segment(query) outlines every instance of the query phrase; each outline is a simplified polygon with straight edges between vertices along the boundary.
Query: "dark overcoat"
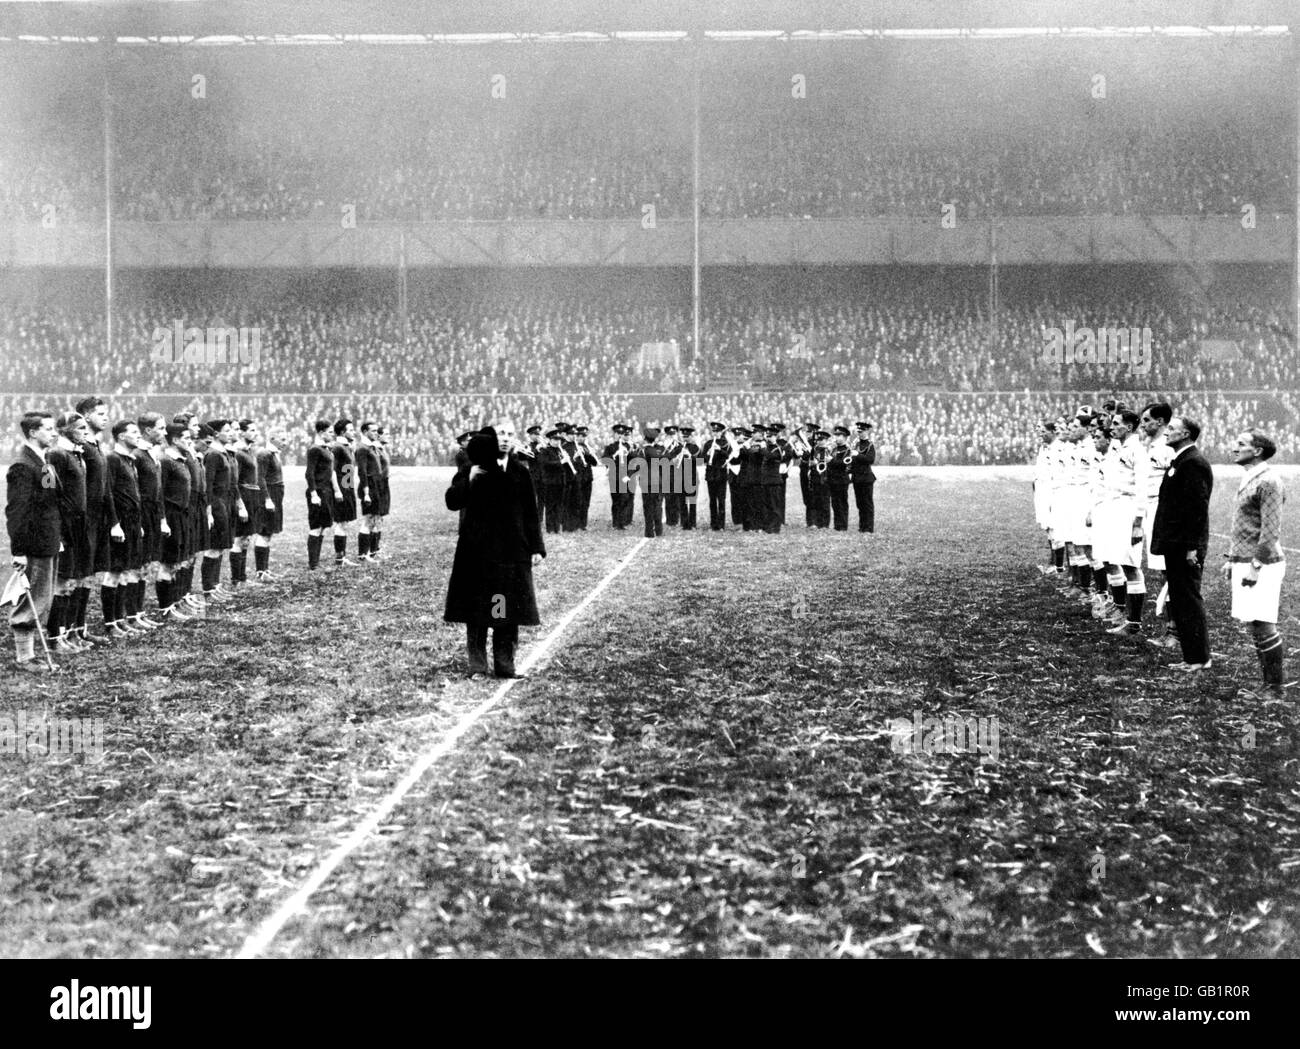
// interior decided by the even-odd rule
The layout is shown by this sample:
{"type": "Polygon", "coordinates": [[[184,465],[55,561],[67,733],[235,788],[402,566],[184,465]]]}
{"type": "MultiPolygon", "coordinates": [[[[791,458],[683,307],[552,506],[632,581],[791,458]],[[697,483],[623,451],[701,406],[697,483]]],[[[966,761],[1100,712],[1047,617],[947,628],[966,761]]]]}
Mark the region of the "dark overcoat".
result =
{"type": "Polygon", "coordinates": [[[533,484],[528,468],[511,455],[504,470],[489,470],[469,480],[471,465],[466,463],[457,473],[446,495],[446,506],[453,511],[463,510],[446,601],[444,620],[485,626],[506,625],[532,626],[539,625],[532,575],[531,555],[547,554],[539,525],[533,484]]]}

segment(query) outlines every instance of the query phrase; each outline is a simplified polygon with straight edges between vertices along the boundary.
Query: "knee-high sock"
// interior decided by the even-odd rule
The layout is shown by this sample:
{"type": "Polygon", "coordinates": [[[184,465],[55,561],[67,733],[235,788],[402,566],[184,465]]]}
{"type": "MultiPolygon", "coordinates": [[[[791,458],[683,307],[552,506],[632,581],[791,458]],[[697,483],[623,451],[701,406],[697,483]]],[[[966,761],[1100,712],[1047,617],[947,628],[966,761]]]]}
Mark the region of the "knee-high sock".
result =
{"type": "Polygon", "coordinates": [[[200,571],[201,585],[205,594],[211,592],[215,587],[219,579],[220,562],[218,558],[210,558],[205,556],[202,561],[200,571]]]}
{"type": "Polygon", "coordinates": [[[1269,636],[1255,641],[1262,677],[1265,685],[1274,688],[1281,688],[1283,681],[1283,642],[1279,633],[1275,632],[1269,636]]]}
{"type": "Polygon", "coordinates": [[[116,596],[117,586],[101,585],[101,610],[103,619],[106,626],[117,621],[116,604],[116,596]]]}
{"type": "Polygon", "coordinates": [[[380,546],[380,540],[382,535],[382,531],[371,531],[370,547],[371,553],[378,553],[380,546]]]}
{"type": "Polygon", "coordinates": [[[318,535],[309,535],[307,539],[308,553],[308,561],[309,569],[316,568],[319,564],[322,545],[324,536],[318,535]]]}
{"type": "Polygon", "coordinates": [[[357,542],[357,548],[359,556],[365,556],[369,554],[370,548],[370,533],[362,531],[358,533],[357,542]]]}
{"type": "Polygon", "coordinates": [[[76,607],[74,621],[79,632],[85,631],[89,600],[91,592],[90,587],[86,586],[77,588],[75,592],[76,602],[76,607]]]}
{"type": "Polygon", "coordinates": [[[58,638],[61,626],[64,625],[65,610],[67,602],[67,596],[56,594],[52,599],[51,605],[46,624],[47,636],[52,640],[58,638]]]}
{"type": "Polygon", "coordinates": [[[259,545],[254,548],[255,568],[257,572],[263,572],[268,571],[270,547],[259,545]]]}
{"type": "Polygon", "coordinates": [[[172,606],[172,602],[171,592],[172,586],[171,581],[159,578],[155,583],[155,591],[159,609],[164,610],[172,606]]]}
{"type": "Polygon", "coordinates": [[[347,537],[345,533],[344,535],[337,535],[333,536],[336,562],[341,562],[346,558],[347,542],[347,537]]]}

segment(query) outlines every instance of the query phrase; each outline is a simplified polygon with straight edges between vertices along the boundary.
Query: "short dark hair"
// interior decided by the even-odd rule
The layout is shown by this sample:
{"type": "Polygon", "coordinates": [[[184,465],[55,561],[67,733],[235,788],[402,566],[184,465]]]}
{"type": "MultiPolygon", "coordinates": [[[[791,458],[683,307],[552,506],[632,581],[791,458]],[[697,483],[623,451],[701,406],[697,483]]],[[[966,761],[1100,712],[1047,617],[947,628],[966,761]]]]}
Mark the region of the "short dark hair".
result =
{"type": "Polygon", "coordinates": [[[251,427],[255,425],[255,421],[250,418],[243,418],[238,421],[238,427],[241,432],[245,432],[251,427]]]}
{"type": "Polygon", "coordinates": [[[78,413],[74,411],[67,411],[58,415],[55,420],[56,429],[62,432],[67,432],[73,429],[78,422],[84,422],[84,418],[78,413]]]}
{"type": "Polygon", "coordinates": [[[212,431],[214,436],[222,429],[230,424],[230,420],[220,418],[208,419],[205,425],[212,431]]]}
{"type": "Polygon", "coordinates": [[[333,425],[327,420],[323,419],[319,419],[315,421],[313,428],[315,433],[318,434],[329,431],[333,425]]]}
{"type": "Polygon", "coordinates": [[[1276,443],[1271,437],[1259,430],[1252,429],[1247,432],[1251,439],[1251,443],[1259,450],[1261,459],[1267,460],[1273,457],[1276,453],[1277,448],[1276,443]]]}
{"type": "Polygon", "coordinates": [[[1136,430],[1140,424],[1140,416],[1131,410],[1125,409],[1118,413],[1118,418],[1124,422],[1132,430],[1136,430]]]}
{"type": "Polygon", "coordinates": [[[137,424],[141,431],[150,429],[163,419],[162,414],[155,412],[147,412],[140,415],[137,419],[137,424]]]}
{"type": "Polygon", "coordinates": [[[364,433],[372,429],[378,429],[378,424],[373,421],[364,421],[359,428],[362,433],[364,433]]]}
{"type": "Polygon", "coordinates": [[[341,436],[345,431],[348,426],[352,424],[352,420],[343,416],[335,422],[333,426],[334,433],[341,436]]]}
{"type": "Polygon", "coordinates": [[[174,445],[176,440],[188,434],[189,428],[187,424],[173,423],[166,425],[166,438],[168,443],[174,445]]]}
{"type": "Polygon", "coordinates": [[[1196,441],[1199,437],[1201,433],[1201,425],[1196,421],[1187,417],[1181,417],[1184,428],[1192,441],[1196,441]]]}
{"type": "Polygon", "coordinates": [[[85,416],[96,408],[104,405],[106,403],[101,399],[94,396],[89,396],[84,398],[75,405],[75,409],[78,414],[85,416]]]}
{"type": "Polygon", "coordinates": [[[1157,419],[1166,425],[1170,422],[1173,416],[1173,411],[1171,406],[1167,402],[1159,401],[1147,403],[1142,410],[1144,414],[1150,414],[1153,419],[1157,419]]]}
{"type": "Polygon", "coordinates": [[[53,418],[50,412],[38,410],[25,412],[20,421],[20,428],[24,439],[30,438],[32,434],[41,428],[44,420],[53,418]]]}
{"type": "Polygon", "coordinates": [[[194,413],[182,412],[173,416],[172,420],[173,424],[188,427],[194,417],[194,413]]]}
{"type": "Polygon", "coordinates": [[[111,429],[112,437],[117,438],[131,426],[138,425],[134,420],[126,419],[122,419],[114,423],[111,429]]]}

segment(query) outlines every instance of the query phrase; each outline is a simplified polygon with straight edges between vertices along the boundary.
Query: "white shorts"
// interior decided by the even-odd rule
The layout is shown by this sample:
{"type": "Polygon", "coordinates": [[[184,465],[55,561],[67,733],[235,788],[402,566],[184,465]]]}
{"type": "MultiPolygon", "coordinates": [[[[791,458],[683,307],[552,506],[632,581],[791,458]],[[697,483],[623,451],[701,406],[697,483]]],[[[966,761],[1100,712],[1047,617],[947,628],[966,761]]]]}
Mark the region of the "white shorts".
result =
{"type": "Polygon", "coordinates": [[[1132,541],[1133,520],[1137,515],[1137,505],[1134,500],[1119,498],[1099,503],[1093,510],[1092,531],[1094,555],[1100,560],[1120,566],[1137,567],[1141,562],[1142,543],[1132,541]]]}
{"type": "Polygon", "coordinates": [[[1085,523],[1087,514],[1091,507],[1088,489],[1083,486],[1066,486],[1055,490],[1052,502],[1052,519],[1055,538],[1077,545],[1086,545],[1089,541],[1088,529],[1085,523]]]}
{"type": "Polygon", "coordinates": [[[1044,485],[1036,485],[1033,494],[1035,520],[1038,526],[1045,530],[1049,530],[1053,527],[1051,512],[1051,489],[1044,485]]]}
{"type": "Polygon", "coordinates": [[[1154,500],[1147,503],[1147,510],[1144,520],[1144,548],[1146,556],[1146,566],[1149,571],[1165,572],[1165,560],[1163,555],[1152,554],[1151,549],[1152,533],[1157,504],[1154,500]]]}
{"type": "Polygon", "coordinates": [[[1250,587],[1243,586],[1241,581],[1249,567],[1248,563],[1236,562],[1231,563],[1231,617],[1244,622],[1258,621],[1270,623],[1278,623],[1282,582],[1285,574],[1286,561],[1261,565],[1257,583],[1250,587]]]}

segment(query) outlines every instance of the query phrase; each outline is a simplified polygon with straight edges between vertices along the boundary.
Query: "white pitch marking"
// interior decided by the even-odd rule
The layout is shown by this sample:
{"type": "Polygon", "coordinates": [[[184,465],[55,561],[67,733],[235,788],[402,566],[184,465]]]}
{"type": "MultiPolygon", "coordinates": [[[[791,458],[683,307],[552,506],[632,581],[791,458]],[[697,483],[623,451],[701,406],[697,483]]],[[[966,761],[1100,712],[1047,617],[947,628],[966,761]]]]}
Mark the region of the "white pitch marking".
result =
{"type": "MultiPolygon", "coordinates": [[[[299,912],[345,859],[373,833],[433,764],[450,751],[461,737],[484,715],[497,705],[518,679],[507,679],[483,702],[462,718],[460,722],[434,745],[417,758],[409,771],[376,808],[326,858],[296,891],[246,941],[236,958],[253,958],[265,950],[287,922],[299,912]]],[[[644,537],[596,586],[584,599],[564,616],[544,639],[529,652],[520,665],[520,671],[525,672],[537,665],[568,625],[605,590],[650,540],[644,537]]]]}

